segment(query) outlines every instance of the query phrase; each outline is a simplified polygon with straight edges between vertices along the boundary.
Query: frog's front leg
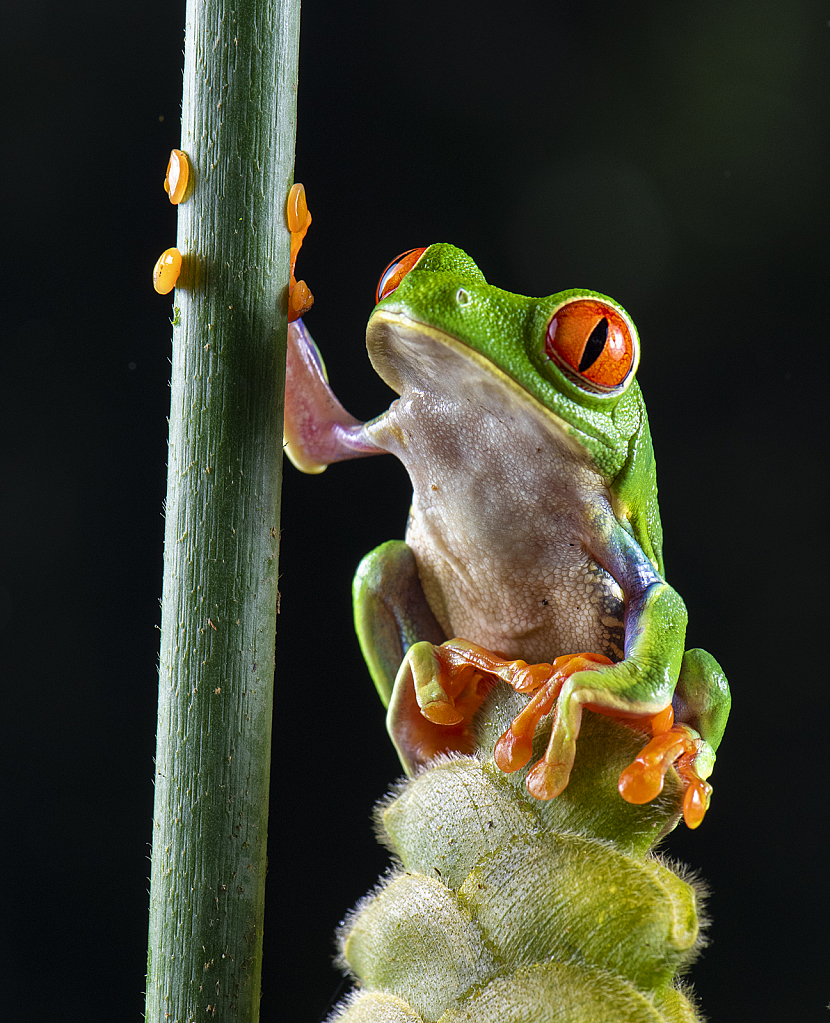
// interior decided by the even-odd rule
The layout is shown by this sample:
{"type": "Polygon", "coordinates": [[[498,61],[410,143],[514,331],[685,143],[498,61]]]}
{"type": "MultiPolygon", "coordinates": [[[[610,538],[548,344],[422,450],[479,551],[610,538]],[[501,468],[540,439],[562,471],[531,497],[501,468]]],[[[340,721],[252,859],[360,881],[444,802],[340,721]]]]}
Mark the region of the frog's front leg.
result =
{"type": "Polygon", "coordinates": [[[629,718],[648,718],[657,715],[670,705],[679,671],[686,623],[685,608],[678,593],[661,581],[649,587],[635,608],[626,611],[626,636],[633,632],[633,639],[626,642],[625,659],[617,664],[601,665],[569,674],[562,685],[555,707],[550,740],[544,756],[530,771],[526,783],[529,790],[536,798],[549,799],[559,794],[567,785],[573,765],[583,709],[588,708],[629,718]]]}
{"type": "MultiPolygon", "coordinates": [[[[706,781],[714,765],[715,753],[723,734],[730,707],[730,695],[725,676],[716,661],[705,651],[693,648],[684,654],[673,702],[655,714],[633,716],[629,708],[619,709],[613,700],[600,704],[585,704],[594,710],[650,729],[655,736],[620,776],[618,790],[629,803],[641,804],[652,801],[662,790],[667,771],[674,765],[684,784],[683,817],[690,828],[698,827],[708,808],[712,788],[706,781]]],[[[585,670],[596,671],[600,665],[612,665],[607,658],[592,653],[560,656],[553,662],[551,674],[535,692],[533,697],[496,744],[494,756],[497,765],[507,773],[520,769],[530,760],[535,729],[543,716],[550,712],[568,677],[585,670]]],[[[536,798],[548,799],[557,794],[549,784],[551,742],[545,755],[529,773],[526,786],[536,798]]]]}
{"type": "Polygon", "coordinates": [[[288,325],[284,423],[284,450],[295,466],[305,473],[320,473],[332,462],[385,452],[367,434],[365,425],[347,412],[334,395],[329,385],[323,360],[301,317],[312,305],[313,297],[304,281],[297,281],[295,277],[296,261],[312,219],[307,206],[304,187],[296,182],[290,190],[286,206],[287,221],[291,236],[288,325]]]}
{"type": "MultiPolygon", "coordinates": [[[[526,782],[528,789],[536,798],[549,799],[559,794],[567,785],[573,765],[583,709],[587,708],[629,719],[650,719],[670,706],[682,661],[687,617],[685,607],[680,597],[661,577],[632,536],[615,521],[597,526],[594,557],[619,582],[625,601],[625,658],[617,664],[590,662],[569,658],[559,671],[558,690],[549,743],[543,758],[531,769],[526,782]]],[[[504,748],[507,734],[502,741],[502,769],[515,770],[526,762],[526,756],[516,756],[504,748]]]]}
{"type": "Polygon", "coordinates": [[[365,424],[348,413],[330,389],[322,357],[301,318],[289,323],[286,374],[284,433],[285,452],[296,467],[305,473],[320,473],[331,463],[347,459],[385,453],[367,434],[365,424]]]}
{"type": "MultiPolygon", "coordinates": [[[[577,655],[559,658],[554,664],[557,671],[545,685],[558,691],[549,743],[545,754],[529,773],[525,785],[536,798],[549,799],[559,794],[569,782],[584,707],[652,727],[655,737],[620,778],[619,792],[630,802],[640,803],[652,800],[661,790],[665,773],[674,764],[687,786],[683,813],[689,827],[697,826],[705,814],[711,790],[706,781],[714,762],[714,752],[724,731],[729,709],[729,690],[723,673],[712,657],[700,649],[683,653],[687,615],[681,597],[661,579],[634,539],[618,525],[597,558],[619,582],[625,597],[625,659],[615,665],[595,656],[577,655]]],[[[496,746],[496,761],[503,770],[513,771],[527,763],[539,710],[532,707],[542,696],[544,688],[515,720],[496,746]]]]}
{"type": "Polygon", "coordinates": [[[662,789],[664,776],[669,766],[674,765],[685,784],[683,813],[687,826],[694,828],[700,824],[708,807],[712,787],[706,781],[714,767],[715,755],[724,731],[731,703],[729,688],[723,671],[711,655],[700,649],[689,649],[684,655],[670,716],[661,727],[654,727],[655,735],[630,766],[622,772],[619,781],[619,793],[629,802],[640,804],[651,801],[662,789]]]}

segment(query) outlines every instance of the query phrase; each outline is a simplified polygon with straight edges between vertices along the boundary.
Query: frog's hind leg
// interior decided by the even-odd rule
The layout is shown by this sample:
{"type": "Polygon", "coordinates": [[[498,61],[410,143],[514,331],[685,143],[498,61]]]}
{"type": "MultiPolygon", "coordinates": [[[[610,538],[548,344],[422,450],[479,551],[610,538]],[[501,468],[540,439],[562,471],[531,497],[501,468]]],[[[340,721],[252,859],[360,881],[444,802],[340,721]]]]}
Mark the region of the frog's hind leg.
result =
{"type": "Polygon", "coordinates": [[[694,648],[685,652],[673,701],[675,721],[691,726],[711,748],[713,752],[717,750],[724,733],[731,705],[731,695],[725,675],[717,661],[705,650],[694,648]]]}
{"type": "Polygon", "coordinates": [[[389,541],[365,557],[358,569],[353,588],[355,623],[361,648],[383,703],[388,707],[387,728],[406,771],[411,774],[441,753],[471,753],[477,744],[472,719],[499,677],[519,691],[534,691],[551,675],[551,664],[528,665],[523,661],[511,661],[457,637],[447,641],[423,593],[414,554],[404,541],[389,541]]]}
{"type": "Polygon", "coordinates": [[[446,638],[425,598],[418,573],[415,557],[410,547],[403,541],[395,540],[383,544],[365,556],[358,567],[353,583],[353,601],[355,626],[362,653],[384,706],[389,707],[396,678],[406,654],[414,644],[423,641],[440,645],[446,638]]]}
{"type": "Polygon", "coordinates": [[[389,710],[387,720],[389,732],[406,770],[411,773],[438,753],[451,751],[468,752],[471,745],[468,724],[452,718],[444,723],[429,720],[422,715],[416,692],[416,680],[421,686],[439,683],[441,671],[433,652],[446,638],[424,596],[413,552],[404,541],[389,541],[365,556],[358,569],[353,584],[355,626],[363,655],[382,701],[389,710]]]}

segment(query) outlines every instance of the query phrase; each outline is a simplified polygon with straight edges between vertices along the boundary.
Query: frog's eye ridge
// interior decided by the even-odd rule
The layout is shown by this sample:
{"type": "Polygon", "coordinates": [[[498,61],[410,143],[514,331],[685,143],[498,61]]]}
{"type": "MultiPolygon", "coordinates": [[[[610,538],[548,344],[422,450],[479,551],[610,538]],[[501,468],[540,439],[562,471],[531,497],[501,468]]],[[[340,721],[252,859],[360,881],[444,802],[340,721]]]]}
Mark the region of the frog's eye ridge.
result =
{"type": "Polygon", "coordinates": [[[415,266],[427,247],[421,247],[408,250],[396,257],[387,267],[380,279],[376,292],[376,303],[389,296],[400,284],[403,279],[415,266]]]}
{"type": "Polygon", "coordinates": [[[545,354],[594,388],[612,390],[623,384],[633,368],[636,356],[635,344],[630,327],[617,309],[602,300],[585,298],[568,302],[556,311],[548,324],[545,341],[545,354]]]}

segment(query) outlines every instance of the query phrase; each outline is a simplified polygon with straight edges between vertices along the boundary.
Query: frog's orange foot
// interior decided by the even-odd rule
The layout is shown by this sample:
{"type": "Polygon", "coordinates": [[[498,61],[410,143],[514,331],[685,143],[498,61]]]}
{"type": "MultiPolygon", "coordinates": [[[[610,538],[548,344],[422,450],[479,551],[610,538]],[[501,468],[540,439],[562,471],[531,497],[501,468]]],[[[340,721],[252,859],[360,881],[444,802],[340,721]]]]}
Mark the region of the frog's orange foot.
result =
{"type": "MultiPolygon", "coordinates": [[[[453,640],[438,646],[425,642],[414,643],[406,655],[415,683],[415,693],[420,716],[431,724],[462,731],[466,735],[473,718],[493,684],[493,680],[479,663],[478,649],[463,641],[453,640]],[[469,651],[476,652],[471,657],[469,651]]],[[[493,658],[487,651],[480,651],[484,658],[493,658]]]]}
{"type": "Polygon", "coordinates": [[[471,669],[444,677],[436,683],[436,693],[419,694],[420,708],[422,716],[432,723],[449,727],[463,724],[469,724],[492,686],[491,682],[480,673],[471,669]]]}
{"type": "Polygon", "coordinates": [[[508,661],[499,655],[461,639],[454,639],[437,646],[425,641],[414,644],[407,653],[404,664],[411,675],[411,682],[401,688],[392,717],[390,728],[402,759],[413,768],[427,761],[441,752],[471,752],[475,747],[475,731],[472,726],[472,720],[498,677],[520,691],[533,691],[551,674],[551,665],[529,665],[523,661],[508,661]]]}
{"type": "Polygon", "coordinates": [[[662,791],[665,775],[673,764],[686,787],[683,805],[684,820],[689,829],[698,827],[708,809],[712,788],[698,773],[695,767],[695,760],[703,745],[703,741],[688,726],[677,724],[653,738],[634,761],[621,773],[618,784],[619,793],[627,802],[640,805],[651,801],[662,791]]]}
{"type": "Polygon", "coordinates": [[[291,322],[299,318],[309,311],[313,304],[314,298],[304,280],[297,281],[295,277],[296,260],[311,222],[312,218],[307,206],[304,185],[295,183],[289,193],[286,210],[288,225],[291,237],[288,320],[291,322]]]}
{"type": "Polygon", "coordinates": [[[292,322],[306,314],[312,307],[314,300],[313,296],[305,282],[302,280],[289,285],[289,300],[288,321],[292,322]]]}
{"type": "Polygon", "coordinates": [[[387,719],[387,727],[407,772],[412,774],[439,755],[450,753],[471,754],[476,747],[476,734],[471,721],[493,684],[493,679],[447,650],[447,644],[439,646],[427,641],[418,641],[408,649],[399,669],[392,692],[387,719]]]}
{"type": "MultiPolygon", "coordinates": [[[[579,671],[592,670],[612,663],[607,657],[593,653],[558,656],[551,665],[538,665],[532,667],[548,669],[547,677],[537,682],[535,686],[522,688],[514,685],[517,691],[536,691],[527,705],[514,719],[495,745],[494,758],[498,767],[507,774],[523,768],[531,758],[534,735],[539,722],[552,710],[563,684],[569,676],[579,671]]],[[[551,759],[550,748],[528,775],[527,788],[538,799],[551,799],[565,787],[561,784],[564,767],[551,759]]],[[[565,769],[565,783],[569,773],[565,769]]]]}
{"type": "Polygon", "coordinates": [[[414,644],[408,654],[416,679],[417,698],[422,715],[433,723],[451,726],[472,718],[497,678],[501,678],[519,691],[533,691],[550,675],[551,665],[529,665],[523,661],[509,661],[490,651],[461,639],[454,639],[437,646],[426,643],[414,644]]]}

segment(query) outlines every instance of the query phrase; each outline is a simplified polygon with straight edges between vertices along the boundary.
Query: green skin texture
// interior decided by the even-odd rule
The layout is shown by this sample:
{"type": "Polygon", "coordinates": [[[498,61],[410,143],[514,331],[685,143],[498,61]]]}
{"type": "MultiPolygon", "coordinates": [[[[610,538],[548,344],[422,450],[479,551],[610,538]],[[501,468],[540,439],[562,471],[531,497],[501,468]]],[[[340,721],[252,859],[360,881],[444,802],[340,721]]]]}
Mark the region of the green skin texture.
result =
{"type": "MultiPolygon", "coordinates": [[[[610,642],[606,652],[617,664],[571,674],[559,693],[548,756],[556,771],[556,795],[568,784],[585,704],[636,717],[655,714],[673,702],[676,720],[690,725],[704,740],[694,766],[701,778],[709,776],[729,712],[729,689],[717,662],[702,650],[685,651],[686,610],[681,598],[663,577],[662,539],[653,451],[643,399],[632,369],[621,386],[609,392],[590,387],[545,354],[546,327],[563,304],[580,298],[601,299],[624,317],[638,349],[636,331],[626,312],[612,300],[589,291],[569,291],[535,300],[489,286],[471,258],[450,244],[432,244],[393,293],[377,305],[367,328],[367,343],[375,370],[403,397],[388,412],[367,424],[360,424],[341,408],[328,387],[323,365],[300,320],[290,333],[286,415],[288,454],[303,471],[319,471],[332,461],[390,451],[404,461],[416,489],[409,535],[416,551],[400,541],[385,544],[363,559],[354,583],[355,619],[361,645],[379,694],[389,709],[388,727],[408,773],[416,772],[436,749],[467,753],[469,738],[423,719],[419,708],[444,700],[433,648],[458,634],[447,634],[447,602],[463,600],[452,573],[440,567],[444,541],[430,533],[432,518],[417,511],[430,498],[427,474],[449,447],[469,445],[470,458],[480,465],[481,445],[467,439],[449,392],[467,365],[475,385],[503,398],[510,415],[527,425],[552,448],[551,487],[556,487],[557,460],[574,472],[579,496],[569,511],[578,524],[573,539],[584,546],[609,600],[617,593],[624,611],[619,635],[625,652],[610,642]],[[412,416],[418,402],[430,407],[430,415],[412,416]],[[452,434],[452,445],[435,437],[439,429],[452,434]],[[434,425],[446,406],[446,424],[434,425]]],[[[519,443],[513,464],[509,444],[493,449],[493,490],[508,506],[520,488],[506,481],[522,477],[522,449],[519,443]]],[[[504,523],[471,520],[457,527],[466,538],[460,559],[472,572],[504,523]]],[[[519,582],[495,558],[494,591],[526,597],[519,582]]],[[[525,659],[520,635],[506,630],[495,649],[525,659]]],[[[450,495],[441,510],[450,533],[466,505],[450,495]]],[[[541,655],[530,645],[537,662],[580,650],[545,648],[541,655]]],[[[557,525],[538,522],[537,542],[557,525]]],[[[486,647],[474,634],[461,637],[486,647]]]]}

